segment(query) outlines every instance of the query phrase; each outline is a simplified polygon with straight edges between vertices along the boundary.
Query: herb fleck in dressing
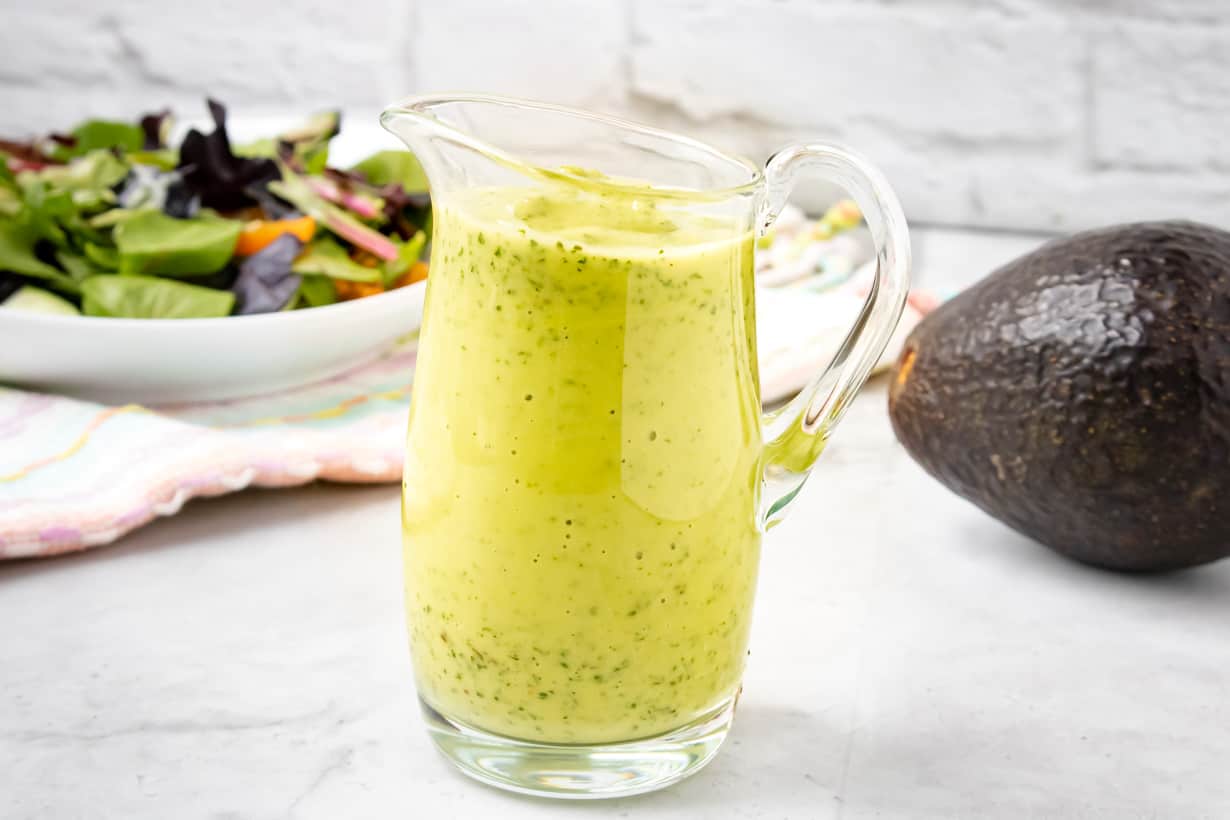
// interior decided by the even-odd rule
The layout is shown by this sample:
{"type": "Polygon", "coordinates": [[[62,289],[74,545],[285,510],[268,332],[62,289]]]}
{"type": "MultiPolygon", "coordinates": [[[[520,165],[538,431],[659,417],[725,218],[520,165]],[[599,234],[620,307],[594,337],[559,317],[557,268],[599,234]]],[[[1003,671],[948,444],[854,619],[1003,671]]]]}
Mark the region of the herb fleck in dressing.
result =
{"type": "Polygon", "coordinates": [[[752,300],[752,236],[746,227],[697,213],[697,204],[653,197],[651,190],[558,183],[532,189],[480,189],[438,198],[433,256],[407,448],[404,515],[407,614],[418,687],[425,701],[444,714],[483,729],[514,737],[553,742],[607,742],[656,735],[685,724],[735,695],[743,669],[761,538],[755,524],[761,446],[752,300]]]}

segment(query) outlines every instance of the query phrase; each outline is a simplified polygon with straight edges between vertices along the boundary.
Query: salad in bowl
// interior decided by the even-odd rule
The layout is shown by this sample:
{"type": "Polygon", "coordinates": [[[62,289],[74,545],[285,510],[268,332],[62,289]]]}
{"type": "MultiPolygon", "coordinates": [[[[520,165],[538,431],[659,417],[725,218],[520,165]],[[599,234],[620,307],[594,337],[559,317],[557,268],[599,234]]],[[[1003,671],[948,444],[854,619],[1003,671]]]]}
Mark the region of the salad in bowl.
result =
{"type": "Polygon", "coordinates": [[[419,325],[431,230],[431,201],[423,173],[413,155],[403,150],[376,150],[342,168],[329,160],[342,124],[338,112],[326,112],[257,140],[232,140],[223,105],[208,101],[212,127],[193,128],[171,145],[172,121],[164,111],[129,122],[92,119],[70,131],[23,141],[0,140],[0,382],[114,401],[154,402],[220,398],[270,391],[317,378],[374,355],[419,325]]]}

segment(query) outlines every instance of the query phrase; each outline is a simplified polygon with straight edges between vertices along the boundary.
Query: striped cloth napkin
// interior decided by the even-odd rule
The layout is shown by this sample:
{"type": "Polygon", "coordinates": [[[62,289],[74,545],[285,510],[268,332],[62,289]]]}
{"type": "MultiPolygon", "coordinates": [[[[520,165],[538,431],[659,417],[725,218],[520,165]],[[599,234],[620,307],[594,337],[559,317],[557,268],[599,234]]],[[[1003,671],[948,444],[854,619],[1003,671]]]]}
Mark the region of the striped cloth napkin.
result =
{"type": "MultiPolygon", "coordinates": [[[[243,399],[148,408],[135,405],[107,406],[63,397],[0,387],[0,559],[48,556],[104,545],[159,516],[176,514],[189,499],[234,492],[250,486],[287,487],[322,479],[343,482],[394,482],[400,480],[405,420],[418,339],[405,337],[376,361],[326,380],[279,393],[243,399]]],[[[870,241],[840,205],[818,221],[809,221],[796,211],[784,214],[758,254],[758,323],[763,399],[770,403],[794,393],[832,356],[862,303],[869,277],[870,241]]],[[[916,294],[884,361],[894,358],[904,336],[930,306],[931,300],[916,294]]]]}

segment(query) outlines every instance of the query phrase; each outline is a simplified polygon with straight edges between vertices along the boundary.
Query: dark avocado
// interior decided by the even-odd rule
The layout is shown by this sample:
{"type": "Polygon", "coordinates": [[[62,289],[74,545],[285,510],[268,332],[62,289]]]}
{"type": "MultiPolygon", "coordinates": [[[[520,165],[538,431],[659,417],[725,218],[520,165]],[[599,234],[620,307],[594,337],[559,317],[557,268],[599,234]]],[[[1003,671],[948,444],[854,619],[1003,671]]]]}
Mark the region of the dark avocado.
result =
{"type": "Polygon", "coordinates": [[[1132,224],[1087,232],[1053,242],[1002,267],[928,316],[912,333],[897,364],[890,390],[889,409],[896,435],[916,461],[943,484],[1017,530],[1076,560],[1126,572],[1186,568],[1230,556],[1230,233],[1201,224],[1173,221],[1132,224]]]}

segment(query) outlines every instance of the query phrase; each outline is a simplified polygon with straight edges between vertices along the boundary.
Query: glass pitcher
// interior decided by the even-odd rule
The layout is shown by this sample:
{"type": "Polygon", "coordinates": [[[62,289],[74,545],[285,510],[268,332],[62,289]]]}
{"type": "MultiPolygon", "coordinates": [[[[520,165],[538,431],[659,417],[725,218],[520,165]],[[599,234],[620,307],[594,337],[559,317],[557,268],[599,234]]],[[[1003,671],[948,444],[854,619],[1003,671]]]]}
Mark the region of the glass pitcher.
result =
{"type": "Polygon", "coordinates": [[[715,755],[731,724],[745,661],[762,533],[780,518],[884,348],[902,311],[908,285],[909,239],[899,203],[880,173],[848,150],[813,143],[776,153],[765,169],[688,138],[610,117],[535,102],[482,96],[420,96],[387,108],[380,121],[415,152],[432,185],[434,234],[406,449],[403,512],[406,612],[417,687],[430,733],[441,751],[467,774],[498,787],[531,794],[576,798],[620,796],[657,789],[697,771],[715,755]],[[754,240],[770,226],[804,171],[845,186],[863,211],[878,252],[875,284],[834,360],[788,406],[762,417],[758,386],[753,277],[754,240]]]}

